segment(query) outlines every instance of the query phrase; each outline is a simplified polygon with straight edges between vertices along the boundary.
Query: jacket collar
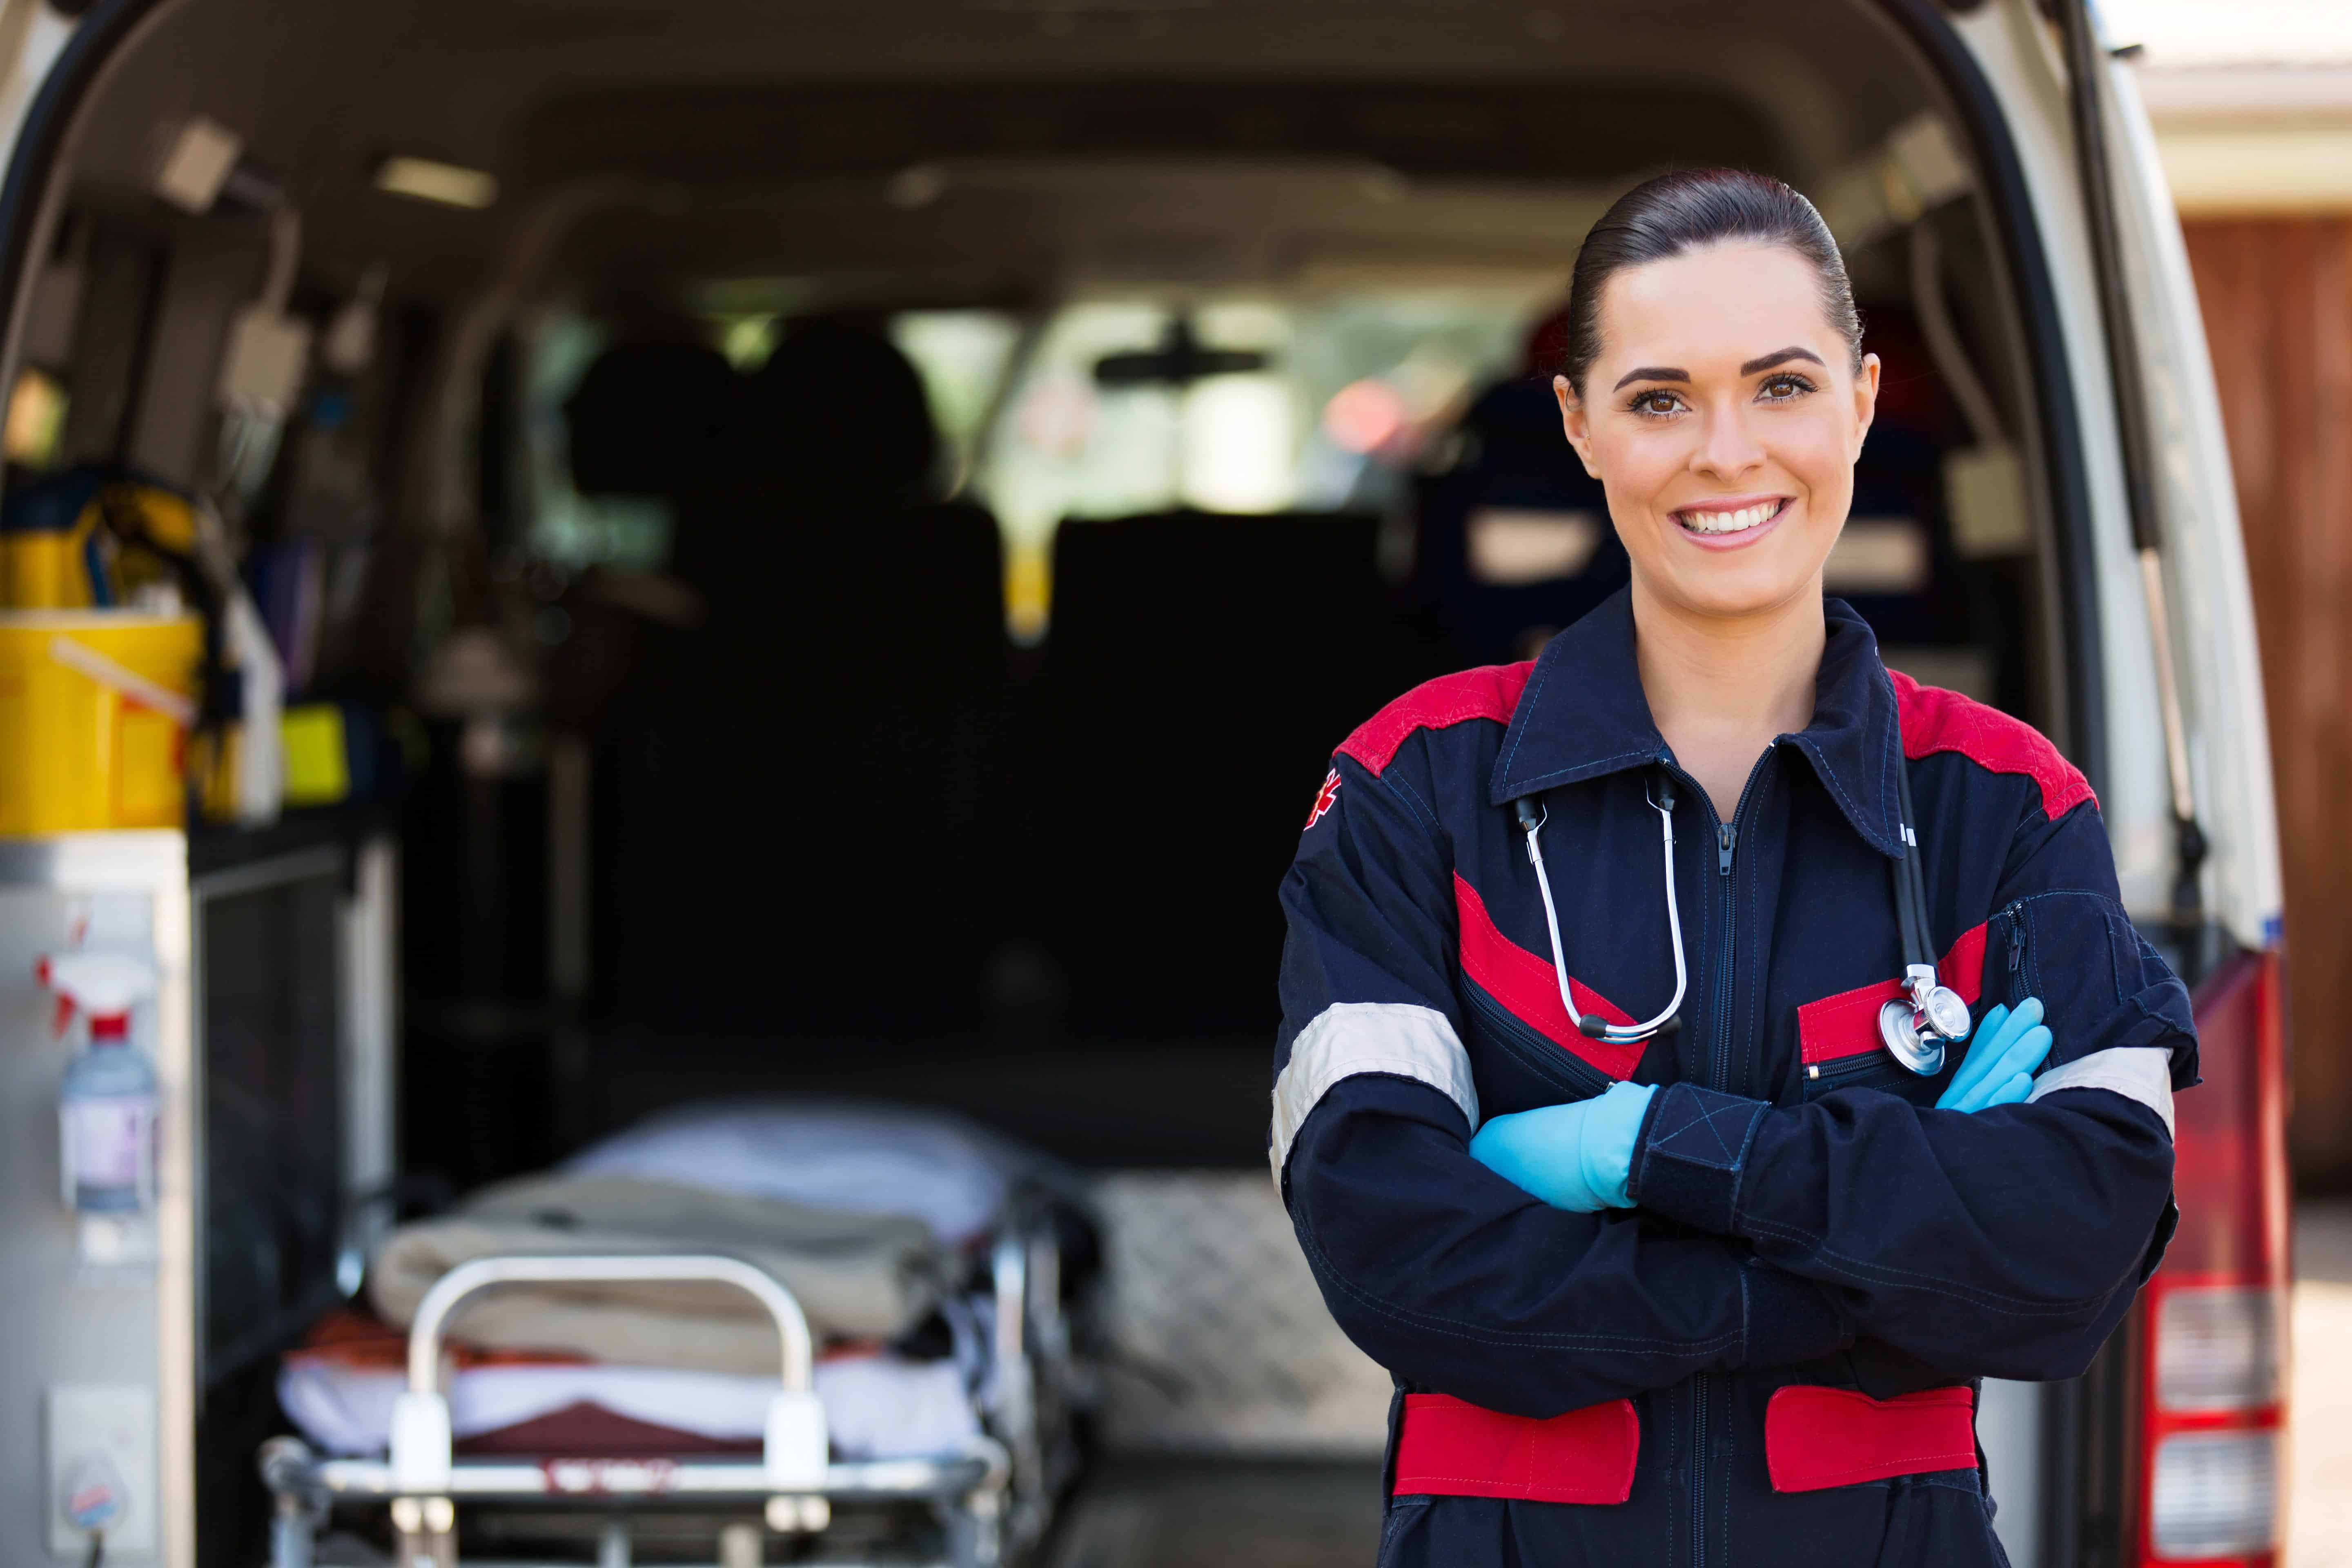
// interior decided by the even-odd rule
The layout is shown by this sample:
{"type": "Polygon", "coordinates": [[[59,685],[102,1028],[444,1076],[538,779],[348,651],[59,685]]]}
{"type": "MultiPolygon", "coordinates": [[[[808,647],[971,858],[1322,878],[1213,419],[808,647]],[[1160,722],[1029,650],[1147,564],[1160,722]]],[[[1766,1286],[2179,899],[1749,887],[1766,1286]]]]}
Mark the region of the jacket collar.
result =
{"type": "MultiPolygon", "coordinates": [[[[1621,590],[1551,640],[1538,658],[1504,737],[1490,784],[1490,803],[1500,805],[1534,793],[1673,758],[1654,721],[1637,672],[1630,589],[1621,590]]],[[[1895,769],[1902,760],[1896,700],[1869,626],[1841,599],[1826,599],[1827,640],[1818,679],[1813,718],[1806,729],[1776,741],[1805,756],[1856,833],[1884,855],[1900,857],[1895,769]]]]}

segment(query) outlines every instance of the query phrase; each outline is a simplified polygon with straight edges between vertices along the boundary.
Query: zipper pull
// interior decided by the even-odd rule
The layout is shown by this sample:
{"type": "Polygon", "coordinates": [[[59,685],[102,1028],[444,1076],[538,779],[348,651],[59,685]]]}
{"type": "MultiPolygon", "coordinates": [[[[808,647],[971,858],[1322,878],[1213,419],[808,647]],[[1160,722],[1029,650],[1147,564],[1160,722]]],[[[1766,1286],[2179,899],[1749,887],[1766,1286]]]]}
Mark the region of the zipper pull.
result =
{"type": "Polygon", "coordinates": [[[2021,914],[2013,910],[2010,914],[2011,923],[2008,953],[2008,970],[2013,977],[2021,970],[2025,942],[2021,914]]]}
{"type": "Polygon", "coordinates": [[[1727,877],[1730,874],[1737,838],[1737,827],[1730,824],[1723,824],[1718,826],[1718,873],[1727,877]]]}

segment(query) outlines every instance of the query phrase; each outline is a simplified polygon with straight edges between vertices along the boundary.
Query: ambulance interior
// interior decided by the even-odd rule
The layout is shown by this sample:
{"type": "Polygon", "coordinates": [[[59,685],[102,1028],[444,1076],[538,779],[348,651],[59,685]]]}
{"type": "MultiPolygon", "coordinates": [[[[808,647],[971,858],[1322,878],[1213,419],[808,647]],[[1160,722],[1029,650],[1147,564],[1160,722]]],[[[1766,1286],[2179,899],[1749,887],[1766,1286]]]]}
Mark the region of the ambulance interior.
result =
{"type": "MultiPolygon", "coordinates": [[[[377,1218],[413,1218],[684,1104],[845,1095],[948,1110],[1084,1172],[1190,1172],[1263,1185],[1282,873],[1337,742],[1391,696],[1444,670],[1522,658],[1625,579],[1600,496],[1560,440],[1549,387],[1568,269],[1584,228],[1623,188],[1658,170],[1719,161],[1776,172],[1816,196],[1845,247],[1885,386],[1830,584],[1873,620],[1894,664],[2071,736],[2066,554],[2006,221],[1948,85],[1881,6],[1517,5],[1091,4],[447,4],[325,7],[190,0],[163,8],[103,82],[75,132],[9,426],[12,490],[82,463],[130,467],[216,500],[287,660],[289,693],[374,714],[403,784],[368,806],[396,819],[401,847],[399,1184],[377,1218]],[[312,366],[290,408],[224,410],[224,345],[257,300],[313,327],[312,366]],[[236,144],[201,211],[159,195],[160,170],[197,121],[236,144]]],[[[250,1082],[223,1058],[208,1101],[206,1265],[205,1377],[199,1527],[205,1563],[256,1561],[269,1513],[252,1451],[286,1425],[272,1379],[341,1279],[332,1085],[284,1060],[250,1082]]],[[[1338,1493],[1370,1530],[1372,1430],[1338,1493]]]]}

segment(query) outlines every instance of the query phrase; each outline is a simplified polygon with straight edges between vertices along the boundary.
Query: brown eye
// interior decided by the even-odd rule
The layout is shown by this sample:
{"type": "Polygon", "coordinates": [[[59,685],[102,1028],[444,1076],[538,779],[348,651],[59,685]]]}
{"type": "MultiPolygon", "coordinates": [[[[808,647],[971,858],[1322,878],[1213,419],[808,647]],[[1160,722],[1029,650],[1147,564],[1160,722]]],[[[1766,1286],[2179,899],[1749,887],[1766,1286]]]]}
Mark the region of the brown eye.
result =
{"type": "Polygon", "coordinates": [[[1767,401],[1790,401],[1814,390],[1812,384],[1801,376],[1791,374],[1772,377],[1759,390],[1759,399],[1767,401]]]}
{"type": "Polygon", "coordinates": [[[1662,390],[1643,393],[1636,395],[1632,405],[1634,412],[1646,415],[1666,415],[1675,412],[1678,402],[1677,395],[1670,392],[1662,390]]]}

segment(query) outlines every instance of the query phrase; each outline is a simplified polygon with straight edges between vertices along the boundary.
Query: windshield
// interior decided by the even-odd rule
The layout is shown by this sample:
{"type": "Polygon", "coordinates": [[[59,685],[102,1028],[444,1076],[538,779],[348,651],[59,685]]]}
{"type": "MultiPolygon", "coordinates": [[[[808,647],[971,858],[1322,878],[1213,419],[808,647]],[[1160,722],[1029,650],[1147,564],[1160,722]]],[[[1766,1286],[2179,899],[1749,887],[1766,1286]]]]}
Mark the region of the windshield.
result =
{"type": "MultiPolygon", "coordinates": [[[[1049,605],[1047,568],[1055,528],[1065,518],[1108,518],[1186,509],[1234,513],[1387,508],[1433,432],[1449,427],[1470,395],[1493,377],[1518,370],[1528,323],[1549,301],[1530,290],[1461,289],[1405,292],[1336,291],[1299,297],[1231,297],[1198,302],[1103,296],[1066,304],[1045,320],[974,456],[970,489],[998,515],[1007,545],[1009,620],[1024,639],[1042,635],[1049,605]]],[[[937,405],[956,398],[950,372],[912,333],[899,336],[924,373],[937,405]]]]}

